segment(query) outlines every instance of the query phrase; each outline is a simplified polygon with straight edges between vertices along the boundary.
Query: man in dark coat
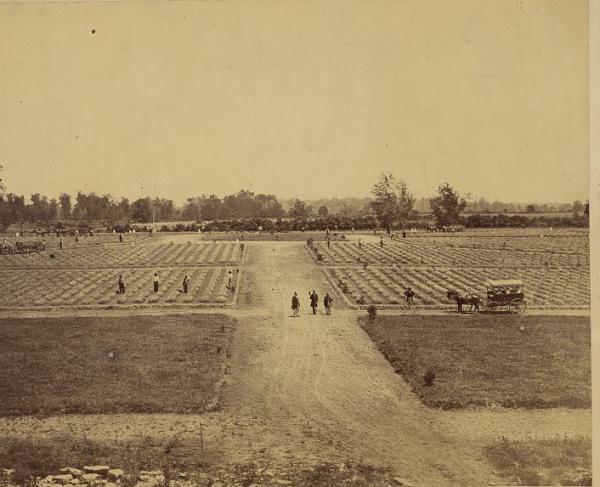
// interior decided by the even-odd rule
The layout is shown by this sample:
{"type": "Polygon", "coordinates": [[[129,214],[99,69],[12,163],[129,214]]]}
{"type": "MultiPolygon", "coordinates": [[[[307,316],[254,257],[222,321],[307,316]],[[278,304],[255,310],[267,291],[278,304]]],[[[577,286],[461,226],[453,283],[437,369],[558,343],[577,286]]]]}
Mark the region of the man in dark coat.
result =
{"type": "Polygon", "coordinates": [[[294,294],[292,298],[291,305],[293,312],[293,317],[298,317],[299,315],[300,304],[299,299],[297,295],[297,292],[294,292],[294,294]]]}
{"type": "Polygon", "coordinates": [[[327,293],[324,298],[324,306],[326,310],[326,315],[331,315],[331,311],[332,305],[333,300],[331,296],[327,293]]]}
{"type": "Polygon", "coordinates": [[[125,284],[122,275],[119,275],[118,284],[119,289],[118,294],[122,294],[121,295],[125,294],[125,284]]]}
{"type": "Polygon", "coordinates": [[[316,309],[318,305],[319,298],[318,295],[314,289],[312,292],[313,293],[309,293],[310,301],[310,305],[313,311],[313,315],[317,314],[316,313],[316,309]]]}

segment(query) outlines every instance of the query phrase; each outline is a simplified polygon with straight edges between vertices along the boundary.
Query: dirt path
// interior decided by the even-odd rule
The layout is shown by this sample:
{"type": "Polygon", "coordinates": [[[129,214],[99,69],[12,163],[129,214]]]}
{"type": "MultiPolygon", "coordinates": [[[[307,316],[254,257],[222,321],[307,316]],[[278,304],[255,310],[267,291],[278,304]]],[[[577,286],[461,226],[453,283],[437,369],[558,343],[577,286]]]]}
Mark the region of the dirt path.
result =
{"type": "Polygon", "coordinates": [[[315,287],[322,298],[331,288],[322,272],[315,266],[300,244],[282,244],[254,246],[253,266],[244,273],[252,279],[251,305],[261,310],[255,317],[241,316],[235,340],[230,384],[225,390],[225,409],[246,418],[260,418],[269,425],[266,436],[262,425],[254,431],[251,423],[245,425],[244,435],[284,460],[290,452],[307,460],[329,457],[354,459],[380,465],[389,465],[416,485],[485,484],[494,477],[486,466],[476,458],[478,453],[455,443],[441,431],[434,412],[422,406],[356,323],[355,314],[339,308],[342,300],[334,294],[336,308],[332,316],[325,316],[321,307],[318,316],[313,316],[308,305],[308,292],[315,287]],[[290,299],[294,291],[298,291],[302,306],[300,318],[290,317],[290,299]]]}

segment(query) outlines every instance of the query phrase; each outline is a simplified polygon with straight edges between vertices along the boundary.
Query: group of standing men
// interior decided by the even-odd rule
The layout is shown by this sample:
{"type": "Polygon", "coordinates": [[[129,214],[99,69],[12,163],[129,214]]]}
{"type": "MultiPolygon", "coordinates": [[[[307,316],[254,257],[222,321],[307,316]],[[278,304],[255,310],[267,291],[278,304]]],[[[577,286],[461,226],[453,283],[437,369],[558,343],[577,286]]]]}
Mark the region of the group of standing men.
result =
{"type": "MultiPolygon", "coordinates": [[[[309,292],[310,306],[312,309],[312,314],[315,315],[317,314],[317,309],[319,301],[319,297],[315,289],[311,292],[309,292]]],[[[291,307],[293,311],[293,317],[298,317],[300,310],[300,301],[297,292],[294,292],[291,302],[291,307]]],[[[327,292],[323,300],[323,306],[325,307],[326,315],[331,315],[333,299],[327,292]]]]}

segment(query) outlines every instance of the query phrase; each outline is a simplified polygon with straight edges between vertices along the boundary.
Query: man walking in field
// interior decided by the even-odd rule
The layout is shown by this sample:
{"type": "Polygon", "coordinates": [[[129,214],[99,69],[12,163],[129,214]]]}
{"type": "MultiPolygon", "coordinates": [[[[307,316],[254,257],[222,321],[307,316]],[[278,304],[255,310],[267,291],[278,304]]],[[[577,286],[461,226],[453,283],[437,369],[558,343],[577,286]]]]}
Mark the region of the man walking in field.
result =
{"type": "Polygon", "coordinates": [[[358,238],[358,249],[361,250],[362,248],[362,243],[361,238],[358,238]]]}
{"type": "Polygon", "coordinates": [[[329,294],[327,293],[324,298],[324,306],[326,311],[326,315],[331,315],[332,304],[333,300],[329,294]]]}
{"type": "Polygon", "coordinates": [[[412,306],[414,303],[413,299],[415,294],[410,287],[408,288],[407,288],[404,294],[406,298],[406,301],[408,305],[412,306]]]}
{"type": "Polygon", "coordinates": [[[62,237],[59,237],[59,249],[62,250],[63,250],[63,241],[62,237]]]}
{"type": "Polygon", "coordinates": [[[155,294],[156,293],[159,291],[159,287],[160,283],[159,277],[157,273],[154,273],[153,280],[153,285],[155,294]]]}
{"type": "Polygon", "coordinates": [[[299,299],[296,292],[295,291],[291,301],[291,305],[293,312],[293,317],[298,317],[299,315],[300,304],[299,299]]]}
{"type": "Polygon", "coordinates": [[[188,292],[189,279],[187,275],[185,275],[183,281],[182,285],[183,287],[183,292],[187,294],[188,292]]]}
{"type": "Polygon", "coordinates": [[[318,301],[319,299],[318,295],[314,289],[311,294],[309,291],[310,303],[310,305],[313,311],[313,315],[316,315],[316,309],[318,305],[318,301]]]}
{"type": "Polygon", "coordinates": [[[383,236],[381,236],[380,239],[380,247],[382,248],[384,247],[384,243],[383,236]]]}
{"type": "Polygon", "coordinates": [[[125,294],[125,285],[124,280],[122,275],[119,275],[118,282],[118,287],[119,289],[118,294],[123,295],[125,294]]]}

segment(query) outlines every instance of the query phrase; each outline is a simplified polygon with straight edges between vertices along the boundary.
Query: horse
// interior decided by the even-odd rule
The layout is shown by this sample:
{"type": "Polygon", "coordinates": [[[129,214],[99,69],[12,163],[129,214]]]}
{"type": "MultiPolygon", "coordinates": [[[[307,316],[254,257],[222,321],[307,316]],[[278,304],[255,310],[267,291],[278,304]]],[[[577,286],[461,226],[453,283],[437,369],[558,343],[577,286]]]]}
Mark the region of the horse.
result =
{"type": "Polygon", "coordinates": [[[462,305],[470,305],[470,311],[479,311],[480,297],[474,294],[471,294],[467,296],[461,296],[455,289],[449,289],[447,294],[448,299],[454,300],[457,304],[458,313],[462,313],[462,305]]]}

